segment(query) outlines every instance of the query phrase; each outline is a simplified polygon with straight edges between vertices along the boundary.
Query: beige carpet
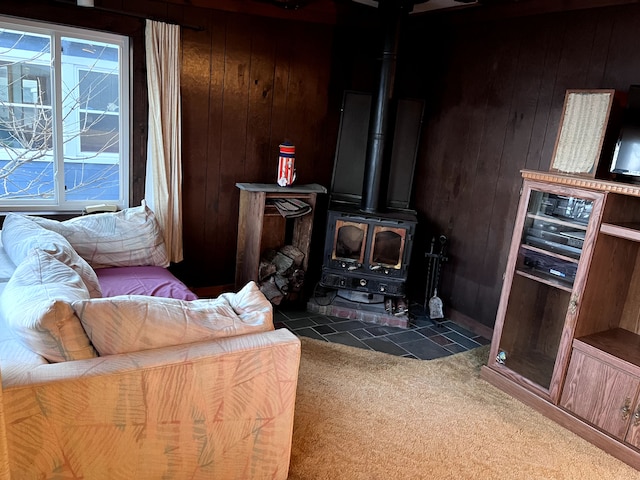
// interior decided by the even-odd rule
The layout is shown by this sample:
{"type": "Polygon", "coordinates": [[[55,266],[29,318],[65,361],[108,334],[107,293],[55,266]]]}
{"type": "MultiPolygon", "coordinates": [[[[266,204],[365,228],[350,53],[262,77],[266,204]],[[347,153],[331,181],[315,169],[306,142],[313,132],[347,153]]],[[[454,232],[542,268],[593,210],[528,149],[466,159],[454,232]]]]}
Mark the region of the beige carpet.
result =
{"type": "Polygon", "coordinates": [[[479,367],[486,362],[489,348],[485,347],[442,359],[427,361],[414,360],[303,338],[301,366],[295,417],[290,480],[337,480],[494,479],[507,480],[516,479],[627,480],[640,479],[640,473],[527,407],[479,378],[479,367]]]}

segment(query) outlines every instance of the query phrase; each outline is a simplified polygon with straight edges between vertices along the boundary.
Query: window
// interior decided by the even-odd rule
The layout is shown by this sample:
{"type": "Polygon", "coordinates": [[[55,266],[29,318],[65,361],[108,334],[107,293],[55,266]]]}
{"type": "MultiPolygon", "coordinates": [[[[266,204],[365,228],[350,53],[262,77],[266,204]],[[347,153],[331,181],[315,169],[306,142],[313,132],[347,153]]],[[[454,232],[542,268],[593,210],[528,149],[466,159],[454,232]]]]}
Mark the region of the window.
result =
{"type": "Polygon", "coordinates": [[[0,208],[6,210],[44,210],[77,211],[87,205],[109,202],[126,208],[128,201],[129,130],[129,104],[128,39],[122,36],[33,22],[22,22],[0,16],[0,208]]]}

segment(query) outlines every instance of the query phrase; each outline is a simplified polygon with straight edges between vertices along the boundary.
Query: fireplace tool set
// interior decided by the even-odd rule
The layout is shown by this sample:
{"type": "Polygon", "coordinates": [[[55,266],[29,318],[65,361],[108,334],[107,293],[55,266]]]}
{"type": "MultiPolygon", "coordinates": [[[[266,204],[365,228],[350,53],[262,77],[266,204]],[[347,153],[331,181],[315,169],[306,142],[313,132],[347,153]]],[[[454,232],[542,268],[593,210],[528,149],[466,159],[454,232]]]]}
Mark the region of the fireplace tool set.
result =
{"type": "Polygon", "coordinates": [[[424,254],[427,259],[427,279],[425,293],[424,310],[431,320],[444,319],[443,302],[437,295],[442,265],[448,258],[445,253],[447,240],[447,236],[440,235],[438,239],[440,246],[440,252],[435,252],[436,237],[432,238],[429,252],[424,254]]]}

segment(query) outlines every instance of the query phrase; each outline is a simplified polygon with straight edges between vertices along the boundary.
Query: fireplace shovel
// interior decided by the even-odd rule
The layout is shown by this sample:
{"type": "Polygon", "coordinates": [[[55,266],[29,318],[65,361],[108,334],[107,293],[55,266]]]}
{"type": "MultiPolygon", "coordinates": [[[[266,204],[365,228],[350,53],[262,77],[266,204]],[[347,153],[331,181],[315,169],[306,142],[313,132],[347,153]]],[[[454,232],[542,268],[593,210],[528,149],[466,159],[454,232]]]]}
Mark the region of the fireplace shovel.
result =
{"type": "Polygon", "coordinates": [[[430,298],[429,303],[429,316],[432,320],[436,319],[440,319],[444,318],[443,307],[443,303],[441,299],[437,295],[437,289],[434,290],[434,295],[430,298]]]}
{"type": "MultiPolygon", "coordinates": [[[[435,271],[435,278],[433,284],[434,290],[433,295],[430,299],[428,304],[429,306],[429,318],[432,320],[444,318],[443,306],[443,302],[437,295],[437,290],[442,262],[444,258],[444,248],[446,241],[446,237],[442,235],[440,236],[441,250],[436,262],[435,271]]],[[[432,244],[432,251],[433,249],[433,242],[432,244]]]]}

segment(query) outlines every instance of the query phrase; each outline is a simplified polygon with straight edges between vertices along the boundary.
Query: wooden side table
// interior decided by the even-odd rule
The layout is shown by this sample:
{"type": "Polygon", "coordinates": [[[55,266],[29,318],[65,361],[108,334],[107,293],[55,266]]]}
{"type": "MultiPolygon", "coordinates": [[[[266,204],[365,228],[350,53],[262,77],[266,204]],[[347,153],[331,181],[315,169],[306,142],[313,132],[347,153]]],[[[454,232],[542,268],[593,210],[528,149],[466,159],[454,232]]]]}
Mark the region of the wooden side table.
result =
{"type": "Polygon", "coordinates": [[[290,244],[302,251],[305,255],[302,267],[306,272],[308,265],[308,257],[314,218],[317,193],[327,193],[326,188],[317,184],[313,184],[282,187],[276,184],[237,183],[240,193],[237,248],[235,284],[236,290],[240,289],[248,282],[252,280],[257,282],[261,256],[263,252],[269,249],[277,249],[285,245],[288,221],[293,223],[292,237],[290,244]],[[311,212],[301,217],[286,219],[280,214],[275,206],[268,202],[273,199],[297,199],[309,204],[312,208],[311,212]]]}

